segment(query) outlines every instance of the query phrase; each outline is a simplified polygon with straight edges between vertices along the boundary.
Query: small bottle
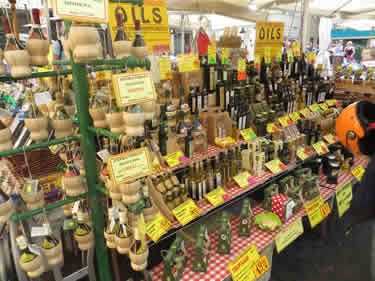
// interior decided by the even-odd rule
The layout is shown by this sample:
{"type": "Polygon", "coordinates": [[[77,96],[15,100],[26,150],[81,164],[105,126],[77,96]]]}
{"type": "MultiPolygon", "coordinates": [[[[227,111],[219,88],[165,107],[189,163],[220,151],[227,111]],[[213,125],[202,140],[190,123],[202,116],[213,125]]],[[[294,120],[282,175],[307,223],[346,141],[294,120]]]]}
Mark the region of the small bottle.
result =
{"type": "Polygon", "coordinates": [[[139,255],[143,253],[146,249],[146,246],[145,241],[143,236],[140,232],[137,226],[136,228],[135,226],[134,231],[134,239],[135,239],[134,243],[132,247],[132,251],[136,254],[139,255]]]}
{"type": "Polygon", "coordinates": [[[144,182],[142,182],[142,188],[144,199],[144,207],[147,208],[152,208],[152,202],[149,195],[149,189],[148,185],[144,182]]]}
{"type": "Polygon", "coordinates": [[[216,171],[217,173],[216,166],[216,161],[215,157],[212,157],[210,160],[209,174],[208,176],[209,192],[213,191],[217,187],[216,182],[216,171]]]}
{"type": "Polygon", "coordinates": [[[196,110],[197,98],[195,90],[195,87],[191,86],[190,85],[189,92],[189,105],[191,112],[191,114],[195,114],[196,110]]]}
{"type": "Polygon", "coordinates": [[[191,164],[190,167],[189,172],[190,170],[189,177],[189,188],[190,198],[194,200],[197,200],[197,183],[196,179],[195,170],[194,164],[191,164]]]}
{"type": "Polygon", "coordinates": [[[190,160],[193,156],[194,152],[194,138],[192,136],[192,130],[190,129],[188,129],[188,132],[186,137],[185,138],[185,156],[189,158],[190,160]]]}
{"type": "Polygon", "coordinates": [[[56,95],[56,99],[55,114],[54,114],[52,119],[57,120],[65,120],[70,118],[64,107],[64,100],[63,95],[59,92],[57,92],[56,95]]]}
{"type": "Polygon", "coordinates": [[[200,164],[200,162],[197,162],[196,165],[196,172],[195,170],[197,185],[197,199],[198,201],[203,199],[203,181],[202,170],[200,164]]]}
{"type": "Polygon", "coordinates": [[[202,200],[208,192],[208,186],[207,182],[208,178],[208,173],[207,169],[206,160],[202,160],[204,161],[201,161],[201,172],[202,190],[202,200]]]}
{"type": "Polygon", "coordinates": [[[29,250],[28,245],[28,243],[25,237],[24,236],[20,236],[18,237],[17,238],[17,243],[19,247],[21,252],[20,257],[20,262],[23,263],[27,263],[32,261],[39,256],[29,250]]]}
{"type": "Polygon", "coordinates": [[[282,159],[281,159],[284,164],[287,165],[290,163],[290,155],[289,146],[287,142],[284,142],[283,147],[281,154],[282,155],[282,159]]]}
{"type": "Polygon", "coordinates": [[[221,187],[223,187],[223,170],[222,165],[223,167],[222,158],[223,158],[222,156],[223,152],[220,152],[219,155],[219,161],[217,161],[218,166],[215,166],[216,184],[216,188],[221,187]]]}
{"type": "Polygon", "coordinates": [[[160,125],[159,132],[159,143],[160,151],[163,156],[165,156],[167,155],[167,151],[168,131],[168,123],[166,113],[166,106],[164,105],[162,106],[161,107],[160,125]]]}
{"type": "Polygon", "coordinates": [[[84,214],[82,211],[78,211],[77,216],[77,226],[74,232],[75,232],[76,235],[81,236],[82,236],[86,235],[92,231],[91,227],[84,222],[84,214]]]}

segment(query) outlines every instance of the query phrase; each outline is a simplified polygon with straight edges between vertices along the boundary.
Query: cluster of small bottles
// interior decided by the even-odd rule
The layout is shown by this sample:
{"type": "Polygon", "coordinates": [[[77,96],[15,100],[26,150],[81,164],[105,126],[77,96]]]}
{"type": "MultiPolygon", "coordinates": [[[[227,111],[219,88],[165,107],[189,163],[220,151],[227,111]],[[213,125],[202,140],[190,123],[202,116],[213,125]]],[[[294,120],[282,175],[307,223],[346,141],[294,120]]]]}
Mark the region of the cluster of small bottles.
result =
{"type": "Polygon", "coordinates": [[[306,136],[305,139],[305,145],[310,146],[315,143],[319,142],[322,138],[322,133],[321,126],[319,123],[318,125],[316,121],[305,119],[307,120],[298,120],[297,122],[297,126],[298,130],[306,136]]]}

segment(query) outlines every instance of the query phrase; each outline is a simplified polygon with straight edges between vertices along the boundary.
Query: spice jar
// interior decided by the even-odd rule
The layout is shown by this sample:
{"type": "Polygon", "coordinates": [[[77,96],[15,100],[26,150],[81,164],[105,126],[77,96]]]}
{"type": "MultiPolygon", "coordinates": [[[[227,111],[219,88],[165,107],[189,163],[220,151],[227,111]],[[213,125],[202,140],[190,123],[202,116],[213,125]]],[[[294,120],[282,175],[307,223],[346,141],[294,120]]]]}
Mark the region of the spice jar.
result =
{"type": "Polygon", "coordinates": [[[340,164],[337,160],[333,160],[328,162],[327,171],[327,183],[330,184],[337,184],[338,180],[338,176],[340,168],[340,164]]]}

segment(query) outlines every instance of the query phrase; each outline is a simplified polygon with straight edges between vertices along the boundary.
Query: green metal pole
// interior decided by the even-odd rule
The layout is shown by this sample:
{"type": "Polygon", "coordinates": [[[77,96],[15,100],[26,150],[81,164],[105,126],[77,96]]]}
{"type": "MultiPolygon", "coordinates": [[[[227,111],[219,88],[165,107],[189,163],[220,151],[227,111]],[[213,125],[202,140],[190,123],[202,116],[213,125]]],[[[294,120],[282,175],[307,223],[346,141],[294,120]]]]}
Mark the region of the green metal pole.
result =
{"type": "Polygon", "coordinates": [[[72,71],[75,91],[81,138],[81,146],[83,154],[83,158],[86,170],[86,174],[88,190],[88,196],[94,229],[96,250],[96,254],[98,270],[101,281],[111,281],[112,279],[110,271],[110,266],[108,258],[108,253],[104,237],[104,212],[102,204],[98,201],[101,194],[96,190],[97,177],[96,156],[95,135],[88,130],[88,128],[91,124],[91,120],[89,114],[88,102],[89,98],[88,93],[89,93],[87,76],[87,71],[85,65],[76,64],[72,63],[72,71]]]}

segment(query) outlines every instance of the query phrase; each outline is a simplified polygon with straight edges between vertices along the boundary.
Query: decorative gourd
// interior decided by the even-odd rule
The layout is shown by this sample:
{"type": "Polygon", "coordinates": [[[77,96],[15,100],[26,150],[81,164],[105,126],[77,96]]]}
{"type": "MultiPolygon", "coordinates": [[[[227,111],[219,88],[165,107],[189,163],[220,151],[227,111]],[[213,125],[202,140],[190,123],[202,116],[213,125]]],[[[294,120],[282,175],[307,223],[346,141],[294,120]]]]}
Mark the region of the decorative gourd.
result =
{"type": "Polygon", "coordinates": [[[102,48],[100,44],[98,30],[92,25],[82,24],[75,22],[70,26],[69,39],[69,45],[72,50],[74,62],[86,63],[92,60],[102,58],[102,48]]]}
{"type": "Polygon", "coordinates": [[[39,9],[32,9],[33,23],[34,23],[30,32],[30,36],[26,42],[26,48],[31,58],[31,64],[39,66],[43,66],[48,64],[48,58],[47,58],[49,51],[49,43],[44,37],[43,33],[41,29],[39,14],[39,9]]]}

